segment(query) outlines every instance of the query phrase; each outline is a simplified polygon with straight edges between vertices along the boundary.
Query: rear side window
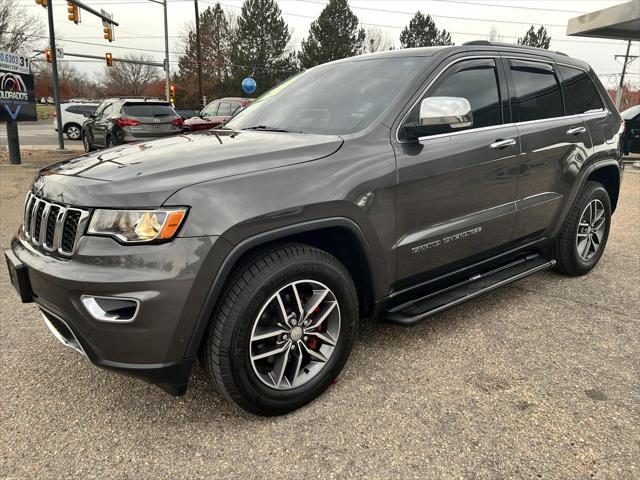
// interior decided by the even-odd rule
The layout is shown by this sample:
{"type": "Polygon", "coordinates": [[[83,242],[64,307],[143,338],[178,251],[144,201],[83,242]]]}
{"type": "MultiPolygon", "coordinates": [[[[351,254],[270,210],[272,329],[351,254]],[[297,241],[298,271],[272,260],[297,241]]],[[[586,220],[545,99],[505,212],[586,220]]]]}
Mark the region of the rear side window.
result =
{"type": "Polygon", "coordinates": [[[96,106],[91,106],[75,105],[67,108],[67,111],[71,113],[84,115],[85,111],[87,113],[91,113],[95,111],[96,110],[96,106]]]}
{"type": "Polygon", "coordinates": [[[123,112],[126,116],[133,117],[149,117],[172,116],[176,115],[172,107],[168,105],[158,104],[150,104],[125,104],[123,108],[123,112]]]}
{"type": "Polygon", "coordinates": [[[566,115],[574,115],[596,110],[600,110],[604,108],[601,98],[593,82],[586,72],[579,69],[560,65],[558,69],[562,78],[565,98],[566,115]]]}
{"type": "Polygon", "coordinates": [[[220,102],[220,104],[217,115],[220,116],[231,116],[231,103],[227,102],[220,102]]]}
{"type": "MultiPolygon", "coordinates": [[[[478,128],[502,124],[502,115],[496,66],[494,59],[480,59],[460,62],[449,69],[441,78],[436,86],[428,93],[427,97],[461,97],[468,100],[472,110],[473,118],[473,124],[470,128],[478,128]]],[[[420,101],[408,116],[408,122],[417,122],[419,117],[420,101]]]]}
{"type": "Polygon", "coordinates": [[[534,62],[516,61],[510,61],[510,69],[514,85],[513,104],[517,121],[529,121],[564,116],[560,86],[553,69],[551,65],[534,62]]]}

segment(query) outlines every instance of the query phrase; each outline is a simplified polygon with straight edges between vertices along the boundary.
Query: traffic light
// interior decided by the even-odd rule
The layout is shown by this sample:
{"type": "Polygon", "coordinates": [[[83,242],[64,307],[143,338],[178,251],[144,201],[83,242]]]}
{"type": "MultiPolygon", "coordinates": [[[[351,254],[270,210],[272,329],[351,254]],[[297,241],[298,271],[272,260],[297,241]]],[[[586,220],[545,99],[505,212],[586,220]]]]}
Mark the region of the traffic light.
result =
{"type": "Polygon", "coordinates": [[[47,63],[51,63],[52,61],[52,52],[50,48],[46,48],[45,51],[45,56],[47,63]]]}
{"type": "Polygon", "coordinates": [[[103,25],[104,39],[109,40],[107,41],[111,42],[114,40],[114,28],[112,24],[105,21],[103,21],[103,25]]]}
{"type": "Polygon", "coordinates": [[[40,5],[45,8],[47,8],[48,4],[48,0],[35,0],[36,2],[36,4],[40,5]]]}
{"type": "Polygon", "coordinates": [[[68,19],[76,24],[80,23],[80,10],[78,6],[70,2],[67,2],[68,8],[67,6],[68,14],[68,19]]]}
{"type": "Polygon", "coordinates": [[[112,53],[107,52],[105,55],[106,59],[106,65],[109,67],[113,66],[113,58],[112,53]]]}
{"type": "Polygon", "coordinates": [[[176,88],[174,84],[170,84],[170,103],[175,104],[175,100],[176,88]]]}

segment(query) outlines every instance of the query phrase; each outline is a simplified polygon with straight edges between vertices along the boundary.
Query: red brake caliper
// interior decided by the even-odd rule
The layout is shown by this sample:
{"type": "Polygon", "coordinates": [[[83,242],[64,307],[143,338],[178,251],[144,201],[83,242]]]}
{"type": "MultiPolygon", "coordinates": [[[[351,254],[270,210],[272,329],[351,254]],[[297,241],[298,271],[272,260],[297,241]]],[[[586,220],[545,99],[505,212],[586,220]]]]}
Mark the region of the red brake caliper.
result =
{"type": "MultiPolygon", "coordinates": [[[[316,351],[318,347],[318,339],[315,337],[310,337],[307,343],[308,347],[312,350],[316,351]]],[[[319,306],[313,311],[314,315],[320,311],[320,306],[319,306]]],[[[316,331],[321,331],[321,325],[316,328],[316,331]]]]}

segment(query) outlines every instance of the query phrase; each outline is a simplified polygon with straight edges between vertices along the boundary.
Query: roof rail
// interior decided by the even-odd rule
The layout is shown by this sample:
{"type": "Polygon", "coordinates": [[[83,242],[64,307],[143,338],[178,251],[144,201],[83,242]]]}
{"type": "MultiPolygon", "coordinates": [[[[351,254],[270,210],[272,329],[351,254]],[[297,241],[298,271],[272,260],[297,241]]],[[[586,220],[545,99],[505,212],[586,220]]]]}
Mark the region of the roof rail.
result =
{"type": "Polygon", "coordinates": [[[155,100],[166,101],[166,99],[160,97],[146,96],[116,96],[111,98],[126,99],[130,99],[149,100],[155,100]]]}
{"type": "Polygon", "coordinates": [[[463,45],[467,46],[482,45],[487,46],[508,47],[515,48],[532,50],[541,51],[545,51],[556,54],[564,56],[569,56],[563,52],[543,49],[541,48],[523,45],[513,44],[498,42],[491,42],[487,40],[474,40],[463,43],[463,45]]]}

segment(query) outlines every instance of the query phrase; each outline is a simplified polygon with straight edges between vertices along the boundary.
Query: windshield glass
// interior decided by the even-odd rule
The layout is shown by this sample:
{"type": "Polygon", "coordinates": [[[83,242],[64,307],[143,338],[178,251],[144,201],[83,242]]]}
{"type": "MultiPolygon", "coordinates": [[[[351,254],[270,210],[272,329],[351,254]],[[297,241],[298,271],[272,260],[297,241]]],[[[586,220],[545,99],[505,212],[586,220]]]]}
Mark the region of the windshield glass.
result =
{"type": "Polygon", "coordinates": [[[346,62],[319,66],[294,76],[265,93],[228,123],[225,127],[238,130],[250,128],[257,129],[275,129],[320,134],[347,134],[359,131],[370,125],[425,65],[425,57],[395,57],[346,62]]]}

